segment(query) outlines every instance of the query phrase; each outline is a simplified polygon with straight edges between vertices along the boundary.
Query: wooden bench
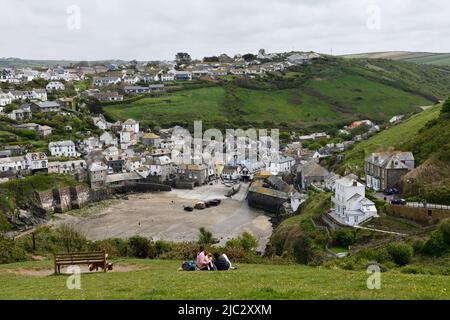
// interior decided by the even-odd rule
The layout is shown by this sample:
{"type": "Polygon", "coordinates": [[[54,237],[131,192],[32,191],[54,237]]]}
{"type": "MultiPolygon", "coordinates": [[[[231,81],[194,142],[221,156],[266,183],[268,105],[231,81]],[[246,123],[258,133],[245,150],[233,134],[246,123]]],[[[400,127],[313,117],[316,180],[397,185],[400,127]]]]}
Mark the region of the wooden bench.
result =
{"type": "Polygon", "coordinates": [[[106,261],[107,255],[105,251],[99,251],[95,252],[83,252],[61,253],[54,253],[54,262],[55,274],[60,274],[60,267],[62,266],[79,265],[86,264],[88,265],[92,263],[102,263],[104,267],[102,271],[106,272],[106,261]]]}

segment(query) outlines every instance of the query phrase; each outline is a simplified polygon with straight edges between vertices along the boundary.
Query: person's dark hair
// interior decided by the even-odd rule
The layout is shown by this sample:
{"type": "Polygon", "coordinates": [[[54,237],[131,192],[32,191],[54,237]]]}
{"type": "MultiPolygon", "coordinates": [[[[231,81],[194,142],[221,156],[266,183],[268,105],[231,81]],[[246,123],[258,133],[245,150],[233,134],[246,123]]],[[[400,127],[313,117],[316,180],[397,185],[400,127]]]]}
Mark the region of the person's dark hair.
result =
{"type": "Polygon", "coordinates": [[[199,247],[199,252],[201,252],[205,251],[205,247],[202,245],[200,246],[199,247]]]}
{"type": "Polygon", "coordinates": [[[217,251],[213,253],[214,259],[219,259],[221,255],[221,253],[217,251]]]}

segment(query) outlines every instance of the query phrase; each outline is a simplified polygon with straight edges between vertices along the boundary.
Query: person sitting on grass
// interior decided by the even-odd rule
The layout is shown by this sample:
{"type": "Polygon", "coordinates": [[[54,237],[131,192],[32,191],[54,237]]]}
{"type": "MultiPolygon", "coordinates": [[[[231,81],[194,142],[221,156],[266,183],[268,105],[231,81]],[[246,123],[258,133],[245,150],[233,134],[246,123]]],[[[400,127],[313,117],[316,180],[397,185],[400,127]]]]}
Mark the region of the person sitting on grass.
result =
{"type": "Polygon", "coordinates": [[[231,262],[227,256],[226,254],[220,254],[219,252],[215,252],[214,254],[214,258],[213,263],[216,269],[220,271],[233,270],[237,269],[237,268],[232,266],[231,262]]]}
{"type": "Polygon", "coordinates": [[[205,250],[204,246],[200,246],[199,254],[198,252],[197,257],[197,268],[202,271],[207,270],[211,270],[212,265],[212,261],[209,258],[205,250]]]}

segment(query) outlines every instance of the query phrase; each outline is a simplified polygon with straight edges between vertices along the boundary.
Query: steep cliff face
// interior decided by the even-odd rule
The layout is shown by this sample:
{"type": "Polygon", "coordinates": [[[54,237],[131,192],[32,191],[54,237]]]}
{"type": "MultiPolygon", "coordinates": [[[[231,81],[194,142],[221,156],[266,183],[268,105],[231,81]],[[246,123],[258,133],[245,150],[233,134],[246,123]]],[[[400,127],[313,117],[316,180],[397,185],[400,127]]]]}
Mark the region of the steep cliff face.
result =
{"type": "Polygon", "coordinates": [[[0,184],[0,222],[3,221],[1,229],[23,229],[47,221],[52,213],[61,213],[73,209],[81,208],[91,201],[97,201],[104,198],[108,195],[91,195],[91,189],[85,184],[77,182],[73,177],[62,175],[36,175],[27,177],[23,179],[15,179],[6,183],[0,184]]]}

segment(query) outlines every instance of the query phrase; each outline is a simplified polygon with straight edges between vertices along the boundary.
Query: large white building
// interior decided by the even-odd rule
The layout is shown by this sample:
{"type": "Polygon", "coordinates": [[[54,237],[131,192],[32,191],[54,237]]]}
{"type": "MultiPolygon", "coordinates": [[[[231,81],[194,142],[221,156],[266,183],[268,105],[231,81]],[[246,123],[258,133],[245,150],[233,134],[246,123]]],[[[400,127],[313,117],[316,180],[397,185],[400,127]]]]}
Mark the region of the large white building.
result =
{"type": "Polygon", "coordinates": [[[80,153],[76,151],[75,144],[73,141],[68,140],[66,141],[49,142],[48,148],[52,156],[59,157],[79,157],[80,153]]]}
{"type": "Polygon", "coordinates": [[[335,194],[332,198],[332,202],[334,209],[330,212],[330,216],[335,220],[341,224],[351,226],[356,226],[374,217],[378,217],[376,208],[374,203],[365,197],[365,186],[357,181],[351,176],[346,176],[346,177],[336,180],[335,185],[335,194]]]}

